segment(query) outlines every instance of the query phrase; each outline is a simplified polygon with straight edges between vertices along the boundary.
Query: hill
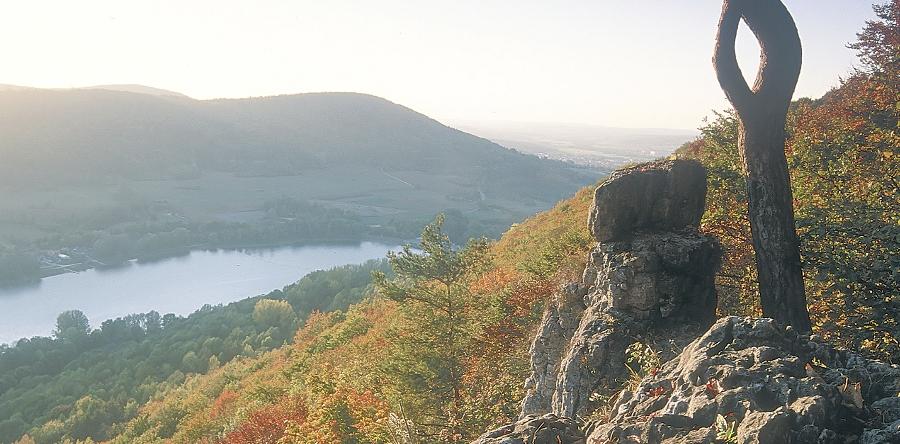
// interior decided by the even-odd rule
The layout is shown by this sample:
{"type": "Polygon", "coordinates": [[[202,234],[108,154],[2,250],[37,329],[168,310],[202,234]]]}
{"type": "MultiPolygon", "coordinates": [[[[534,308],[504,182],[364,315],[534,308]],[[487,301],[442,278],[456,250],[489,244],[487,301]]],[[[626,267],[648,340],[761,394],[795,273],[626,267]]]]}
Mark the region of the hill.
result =
{"type": "Polygon", "coordinates": [[[78,264],[115,263],[133,257],[162,255],[191,246],[276,245],[296,242],[411,237],[438,212],[445,211],[459,228],[455,239],[481,235],[496,236],[517,220],[545,209],[597,177],[599,171],[523,154],[452,128],[405,107],[374,96],[351,93],[324,93],[200,101],[145,87],[115,85],[71,90],[17,89],[0,90],[0,217],[0,262],[17,263],[17,276],[46,275],[71,264],[58,263],[56,252],[79,256],[78,264]]]}
{"type": "MultiPolygon", "coordinates": [[[[396,336],[410,332],[408,314],[395,302],[373,296],[369,286],[366,299],[346,310],[311,314],[289,345],[274,349],[257,346],[255,341],[252,349],[205,371],[178,369],[178,376],[159,384],[160,392],[138,411],[117,407],[133,405],[124,399],[101,403],[94,394],[64,409],[53,409],[59,418],[29,432],[39,444],[74,436],[68,430],[86,420],[79,403],[98,406],[92,431],[83,435],[123,443],[146,442],[223,442],[228,443],[273,442],[285,435],[285,424],[297,424],[295,442],[380,442],[386,438],[391,402],[412,401],[416,395],[398,392],[400,381],[380,380],[404,364],[405,350],[396,336]],[[108,428],[110,423],[130,414],[132,421],[108,428]]],[[[474,284],[481,296],[478,351],[467,361],[467,393],[473,403],[472,424],[484,426],[514,415],[521,393],[531,329],[541,316],[536,307],[558,282],[573,278],[583,266],[589,238],[585,222],[593,189],[585,188],[551,209],[514,225],[491,249],[493,267],[474,284]]],[[[284,290],[293,297],[274,292],[264,298],[304,302],[306,292],[289,289],[284,290]]],[[[246,329],[240,316],[233,310],[229,321],[246,329]]],[[[150,347],[155,341],[151,339],[138,347],[150,347]]],[[[417,406],[405,405],[411,416],[417,406]]],[[[247,301],[228,306],[248,307],[247,301]]],[[[72,375],[79,374],[74,367],[66,370],[72,375]]],[[[205,348],[199,357],[207,360],[205,348]]],[[[228,323],[217,328],[227,331],[228,323]]]]}
{"type": "MultiPolygon", "coordinates": [[[[232,360],[257,356],[281,345],[295,331],[297,316],[302,321],[313,311],[345,309],[368,291],[371,271],[387,269],[387,264],[383,260],[313,272],[296,283],[262,296],[249,298],[227,305],[205,306],[187,317],[152,312],[108,320],[93,331],[84,323],[62,328],[53,338],[41,337],[20,340],[13,348],[0,343],[0,443],[9,443],[36,426],[44,431],[32,434],[43,443],[64,443],[63,435],[76,439],[91,437],[99,439],[109,435],[113,424],[133,417],[135,408],[152,399],[154,395],[184,383],[185,374],[210,371],[232,360]],[[265,308],[257,309],[257,302],[262,298],[280,299],[281,303],[267,308],[269,313],[292,313],[285,317],[264,316],[265,308]]],[[[78,319],[81,312],[67,312],[63,319],[78,319]]]]}
{"type": "MultiPolygon", "coordinates": [[[[542,308],[561,285],[581,279],[592,241],[586,222],[593,194],[588,187],[549,210],[514,225],[492,245],[476,241],[464,249],[452,249],[448,238],[423,234],[425,262],[412,249],[388,259],[393,270],[421,267],[409,280],[375,279],[377,291],[353,269],[337,280],[326,274],[263,298],[234,304],[226,316],[194,315],[208,320],[216,341],[193,332],[191,318],[174,323],[170,342],[154,340],[140,324],[147,316],[105,324],[115,339],[123,326],[147,340],[136,343],[134,355],[165,358],[168,380],[146,379],[123,361],[101,370],[132,387],[143,397],[130,399],[122,391],[99,388],[70,403],[81,385],[32,372],[37,359],[25,359],[25,368],[2,372],[12,397],[26,392],[13,384],[18,377],[33,382],[36,402],[7,404],[45,412],[33,425],[20,415],[0,423],[4,438],[28,431],[20,443],[56,443],[68,438],[94,437],[122,443],[421,442],[468,442],[490,426],[508,423],[519,415],[529,363],[528,343],[533,339],[542,308]],[[57,405],[41,390],[52,386],[68,390],[68,398],[57,405]],[[284,345],[274,340],[292,327],[297,315],[306,320],[284,345]],[[445,295],[456,304],[425,306],[430,297],[445,295]],[[402,297],[410,282],[419,284],[420,293],[402,297]],[[317,303],[307,303],[307,293],[317,294],[317,303]]],[[[897,278],[900,229],[896,178],[900,176],[897,51],[884,32],[896,37],[900,7],[897,1],[877,9],[884,22],[871,22],[857,45],[867,66],[821,99],[795,101],[788,120],[788,155],[814,335],[776,329],[771,321],[727,317],[685,352],[654,347],[654,339],[629,335],[628,360],[615,370],[632,374],[631,380],[612,380],[612,392],[595,391],[600,374],[585,375],[586,396],[599,407],[586,420],[562,425],[614,433],[736,443],[765,424],[767,436],[746,441],[775,442],[795,437],[812,442],[844,439],[821,428],[835,426],[840,434],[891,421],[891,437],[874,428],[845,438],[850,441],[895,442],[897,434],[897,367],[869,360],[900,361],[897,278]],[[822,344],[827,340],[853,352],[852,364],[847,353],[822,344]],[[661,352],[681,354],[679,359],[662,364],[661,352]]],[[[737,152],[737,120],[727,111],[703,128],[701,138],[679,149],[678,156],[698,159],[708,170],[708,192],[700,231],[719,239],[726,255],[715,279],[719,315],[756,315],[756,287],[746,212],[746,186],[737,152]]],[[[73,345],[67,328],[59,338],[33,341],[0,353],[0,360],[32,351],[46,362],[59,363],[73,345]]],[[[523,439],[534,438],[549,422],[527,417],[523,439]]],[[[84,366],[63,366],[75,380],[94,376],[84,366]]],[[[590,256],[595,265],[620,252],[609,249],[590,256]]],[[[603,335],[602,323],[579,322],[578,327],[603,335]]],[[[629,257],[626,266],[667,269],[629,257]]],[[[609,350],[585,346],[584,353],[605,357],[609,350]]],[[[675,338],[668,334],[655,338],[668,349],[675,338]]],[[[83,331],[76,338],[107,336],[83,331]]],[[[547,353],[534,356],[547,365],[547,353]]],[[[583,308],[584,298],[572,298],[583,308]]]]}
{"type": "MultiPolygon", "coordinates": [[[[289,301],[306,320],[289,343],[279,347],[258,324],[247,338],[248,349],[225,353],[199,343],[198,335],[194,350],[182,345],[158,379],[141,387],[134,400],[100,389],[67,395],[76,401],[48,407],[42,418],[54,418],[29,430],[23,418],[5,426],[28,431],[37,443],[56,442],[65,436],[94,437],[119,442],[225,442],[386,442],[413,431],[426,442],[461,442],[517,417],[525,391],[522,382],[528,374],[529,347],[544,304],[561,284],[579,279],[592,244],[586,222],[593,194],[587,187],[548,210],[513,225],[489,250],[489,265],[471,274],[465,284],[476,303],[468,306],[465,354],[462,358],[462,411],[453,413],[448,394],[434,391],[431,381],[449,377],[430,350],[420,349],[429,339],[429,323],[405,304],[374,294],[365,281],[353,283],[355,306],[323,304],[347,310],[311,314],[302,290],[267,295],[265,299],[289,301]],[[464,418],[462,426],[442,422],[452,413],[464,418]],[[454,427],[464,435],[447,435],[454,427]],[[206,359],[222,365],[203,364],[206,359]]],[[[891,95],[874,75],[860,74],[818,101],[799,100],[792,109],[791,165],[796,194],[804,199],[798,206],[805,271],[814,321],[817,334],[871,357],[896,361],[896,293],[887,283],[894,278],[891,252],[897,250],[897,232],[890,211],[897,208],[895,196],[884,192],[898,166],[888,144],[896,138],[896,111],[889,107],[891,95]],[[831,165],[823,166],[816,155],[825,135],[850,142],[828,145],[831,165]],[[846,138],[852,127],[861,138],[846,138]],[[835,173],[843,182],[827,184],[835,173]]],[[[716,278],[720,315],[752,315],[755,311],[747,223],[741,215],[746,204],[736,147],[736,121],[727,113],[703,128],[703,138],[682,147],[677,155],[698,158],[709,170],[709,191],[701,229],[718,237],[725,247],[725,261],[716,278]]],[[[225,342],[240,343],[231,325],[249,330],[250,303],[242,302],[215,318],[225,342]]],[[[659,363],[657,352],[645,345],[631,359],[641,375],[654,375],[659,363]]],[[[27,396],[53,386],[70,387],[55,377],[37,376],[27,396]]],[[[596,420],[615,399],[602,397],[596,420]]],[[[160,342],[151,336],[136,346],[149,349],[160,342]]],[[[76,364],[64,370],[72,377],[86,374],[76,364]]],[[[127,365],[120,368],[121,381],[130,381],[127,365]]],[[[178,329],[159,338],[178,339],[178,329]]],[[[338,295],[339,284],[322,293],[338,295]]],[[[180,324],[190,328],[191,317],[180,324]]]]}
{"type": "MultiPolygon", "coordinates": [[[[57,338],[31,338],[12,347],[0,346],[0,418],[0,444],[26,433],[40,444],[90,438],[118,442],[156,442],[172,438],[176,442],[213,442],[222,425],[207,422],[208,407],[214,408],[218,419],[232,423],[249,414],[265,419],[255,410],[280,398],[289,385],[291,355],[312,353],[307,359],[318,363],[297,372],[308,373],[309,378],[330,377],[322,372],[342,361],[359,374],[379,360],[364,362],[358,359],[392,352],[383,335],[406,324],[397,304],[372,297],[370,270],[390,270],[385,260],[314,273],[285,288],[224,306],[204,307],[186,318],[148,313],[108,321],[94,331],[79,331],[57,338]],[[257,318],[255,306],[262,300],[286,301],[297,315],[286,325],[257,318]],[[248,408],[233,414],[246,395],[248,408]],[[360,348],[368,350],[375,355],[361,354],[360,348]]],[[[588,236],[584,220],[591,202],[592,188],[584,188],[552,209],[515,224],[491,249],[495,268],[485,275],[482,284],[485,295],[515,289],[517,296],[508,301],[491,296],[499,305],[491,307],[493,322],[499,322],[495,344],[484,349],[476,377],[495,383],[484,385],[503,401],[497,406],[504,418],[520,388],[521,362],[528,358],[525,349],[532,324],[540,317],[534,306],[560,279],[571,278],[583,266],[588,236]],[[512,367],[496,367],[498,347],[516,343],[501,359],[512,367]]],[[[277,427],[262,426],[260,433],[282,433],[277,427]]],[[[229,442],[258,442],[236,434],[229,442]]],[[[365,405],[368,394],[354,392],[365,405]]]]}
{"type": "Polygon", "coordinates": [[[192,177],[217,171],[247,176],[295,175],[336,167],[359,166],[396,171],[410,170],[427,174],[457,174],[470,180],[465,185],[493,190],[492,184],[504,184],[499,190],[511,195],[513,191],[535,196],[561,198],[560,185],[571,181],[563,163],[545,162],[451,128],[414,111],[375,96],[351,93],[318,93],[256,98],[199,101],[145,87],[116,85],[70,90],[15,89],[0,92],[0,136],[5,142],[0,148],[4,159],[2,181],[3,185],[93,183],[119,179],[155,180],[192,177]],[[513,190],[516,186],[528,184],[536,179],[542,186],[513,190]]]}
{"type": "Polygon", "coordinates": [[[189,97],[179,92],[135,84],[110,84],[108,85],[98,85],[80,88],[78,89],[119,91],[160,96],[165,96],[187,98],[189,97]]]}

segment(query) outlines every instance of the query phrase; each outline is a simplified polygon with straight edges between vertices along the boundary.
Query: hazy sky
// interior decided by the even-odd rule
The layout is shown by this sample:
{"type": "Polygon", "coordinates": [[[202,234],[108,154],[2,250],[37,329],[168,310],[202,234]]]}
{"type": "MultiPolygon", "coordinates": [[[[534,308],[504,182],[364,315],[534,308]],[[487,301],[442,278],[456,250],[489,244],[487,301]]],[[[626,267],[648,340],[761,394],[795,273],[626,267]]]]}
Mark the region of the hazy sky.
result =
{"type": "MultiPolygon", "coordinates": [[[[695,128],[709,111],[727,106],[713,75],[710,61],[721,0],[564,0],[560,1],[494,0],[243,0],[0,0],[0,83],[47,87],[69,87],[111,83],[136,83],[179,91],[197,98],[256,96],[319,91],[354,91],[375,94],[445,121],[454,119],[585,123],[609,126],[695,128]]],[[[855,57],[845,46],[872,14],[869,0],[785,0],[799,27],[804,46],[804,65],[797,96],[820,96],[851,70],[855,57]]],[[[741,43],[743,65],[755,67],[758,57],[752,35],[745,31],[741,43]]]]}

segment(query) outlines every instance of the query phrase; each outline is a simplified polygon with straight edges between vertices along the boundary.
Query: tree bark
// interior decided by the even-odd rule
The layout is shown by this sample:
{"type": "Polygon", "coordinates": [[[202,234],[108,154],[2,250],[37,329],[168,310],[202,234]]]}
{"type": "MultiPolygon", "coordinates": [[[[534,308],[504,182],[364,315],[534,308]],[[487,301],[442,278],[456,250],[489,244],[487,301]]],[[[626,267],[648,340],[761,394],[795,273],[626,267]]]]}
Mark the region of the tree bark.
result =
{"type": "Polygon", "coordinates": [[[749,202],[748,210],[758,273],[760,298],[764,315],[802,331],[809,331],[811,327],[804,287],[793,210],[793,201],[785,152],[785,124],[787,112],[799,75],[802,57],[801,45],[797,29],[790,14],[780,0],[724,0],[713,61],[719,83],[736,111],[740,122],[739,149],[746,177],[749,202]],[[759,70],[752,89],[748,86],[738,64],[735,52],[736,35],[741,18],[745,21],[760,43],[761,55],[759,70]]]}

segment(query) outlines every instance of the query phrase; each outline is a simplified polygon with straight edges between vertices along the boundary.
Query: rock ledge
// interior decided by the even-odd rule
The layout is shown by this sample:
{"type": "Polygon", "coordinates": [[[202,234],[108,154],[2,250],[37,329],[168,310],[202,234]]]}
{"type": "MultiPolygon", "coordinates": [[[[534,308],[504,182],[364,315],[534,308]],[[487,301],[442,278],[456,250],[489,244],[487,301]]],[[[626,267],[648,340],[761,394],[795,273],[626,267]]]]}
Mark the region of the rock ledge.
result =
{"type": "Polygon", "coordinates": [[[722,318],[702,336],[686,347],[679,357],[668,362],[653,376],[643,379],[635,390],[623,391],[614,406],[609,421],[596,427],[587,440],[589,444],[624,443],[705,443],[726,441],[726,436],[736,443],[803,443],[832,444],[858,442],[868,444],[900,442],[900,368],[864,358],[852,353],[841,351],[779,326],[772,319],[722,318]]]}

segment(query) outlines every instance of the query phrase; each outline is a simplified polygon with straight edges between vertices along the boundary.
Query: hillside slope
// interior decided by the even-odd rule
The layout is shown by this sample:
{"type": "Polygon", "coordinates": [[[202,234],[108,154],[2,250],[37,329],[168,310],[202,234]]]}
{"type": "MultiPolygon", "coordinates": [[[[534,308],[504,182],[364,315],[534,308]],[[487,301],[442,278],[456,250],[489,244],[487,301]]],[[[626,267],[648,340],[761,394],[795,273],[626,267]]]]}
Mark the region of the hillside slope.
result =
{"type": "Polygon", "coordinates": [[[600,176],[600,171],[526,155],[444,125],[410,109],[374,96],[351,93],[325,93],[204,101],[160,93],[131,85],[94,89],[53,90],[13,88],[0,90],[0,262],[25,270],[6,277],[0,269],[0,281],[46,276],[72,264],[58,263],[58,252],[75,258],[78,264],[114,264],[133,257],[164,256],[193,246],[226,247],[413,237],[437,212],[446,212],[455,225],[454,240],[462,241],[469,236],[498,236],[514,222],[543,210],[600,176]]]}
{"type": "MultiPolygon", "coordinates": [[[[190,376],[186,383],[144,406],[134,419],[116,431],[120,433],[112,442],[131,443],[170,442],[181,443],[210,442],[242,443],[253,442],[274,442],[283,437],[290,442],[382,442],[390,439],[403,408],[413,409],[412,402],[390,378],[392,366],[398,364],[402,353],[390,339],[405,329],[406,318],[397,303],[376,297],[353,306],[346,312],[313,315],[295,337],[294,344],[253,358],[239,359],[205,375],[190,376]]],[[[487,320],[479,350],[467,364],[467,396],[473,403],[470,419],[474,425],[485,426],[506,420],[516,413],[527,363],[527,345],[543,299],[558,283],[572,278],[584,264],[588,236],[585,223],[591,198],[591,188],[586,188],[549,210],[513,226],[491,249],[494,266],[472,287],[486,303],[480,314],[487,320]]]]}

